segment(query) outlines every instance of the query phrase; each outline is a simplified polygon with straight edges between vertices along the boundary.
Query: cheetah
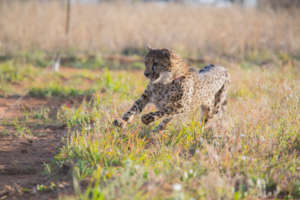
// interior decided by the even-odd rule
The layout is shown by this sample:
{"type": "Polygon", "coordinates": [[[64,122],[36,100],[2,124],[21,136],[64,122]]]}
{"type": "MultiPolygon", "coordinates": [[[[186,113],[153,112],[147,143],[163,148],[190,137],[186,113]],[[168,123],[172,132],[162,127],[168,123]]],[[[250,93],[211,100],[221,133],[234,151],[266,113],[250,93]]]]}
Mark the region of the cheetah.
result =
{"type": "Polygon", "coordinates": [[[127,123],[131,122],[136,115],[141,112],[148,103],[153,103],[157,109],[157,111],[145,114],[141,117],[141,121],[147,125],[159,119],[162,119],[161,123],[152,131],[154,132],[159,132],[165,129],[168,123],[176,116],[190,112],[195,109],[200,108],[202,112],[202,116],[201,120],[206,124],[215,116],[221,116],[225,111],[227,101],[226,96],[229,87],[230,79],[229,74],[225,68],[220,66],[210,65],[206,66],[199,71],[193,68],[190,68],[184,61],[171,50],[167,49],[150,49],[145,58],[145,67],[144,76],[149,79],[149,83],[140,98],[136,101],[134,103],[128,112],[124,113],[121,119],[114,120],[113,125],[120,127],[124,127],[127,123]]]}

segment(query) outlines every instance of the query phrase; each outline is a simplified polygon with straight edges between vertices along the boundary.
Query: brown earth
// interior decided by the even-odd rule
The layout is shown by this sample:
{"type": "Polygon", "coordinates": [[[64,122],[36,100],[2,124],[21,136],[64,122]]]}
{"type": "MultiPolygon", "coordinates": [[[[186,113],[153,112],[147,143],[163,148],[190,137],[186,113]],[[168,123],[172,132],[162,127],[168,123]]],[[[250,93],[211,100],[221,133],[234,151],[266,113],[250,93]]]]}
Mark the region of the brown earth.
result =
{"type": "Polygon", "coordinates": [[[13,126],[13,119],[24,117],[24,110],[36,109],[43,106],[47,106],[54,112],[58,108],[60,103],[58,101],[29,98],[11,97],[0,98],[0,199],[58,199],[58,194],[69,193],[72,191],[72,187],[69,181],[69,171],[67,167],[56,174],[56,178],[46,174],[45,165],[46,163],[50,163],[54,156],[58,153],[59,149],[63,142],[63,139],[66,134],[66,128],[61,124],[48,124],[46,125],[33,123],[27,125],[32,133],[30,136],[20,136],[16,135],[16,127],[13,126]],[[46,189],[41,189],[40,185],[44,185],[46,189]]]}

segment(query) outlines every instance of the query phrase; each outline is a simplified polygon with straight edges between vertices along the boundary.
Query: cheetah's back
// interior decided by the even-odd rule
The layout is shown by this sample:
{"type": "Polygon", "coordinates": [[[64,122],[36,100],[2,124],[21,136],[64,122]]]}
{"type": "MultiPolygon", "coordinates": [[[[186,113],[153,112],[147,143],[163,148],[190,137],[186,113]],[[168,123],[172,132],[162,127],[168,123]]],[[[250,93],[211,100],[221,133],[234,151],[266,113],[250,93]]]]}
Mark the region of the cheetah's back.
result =
{"type": "Polygon", "coordinates": [[[198,72],[197,72],[195,84],[196,91],[196,98],[205,104],[210,104],[214,103],[215,97],[215,95],[223,88],[221,87],[225,88],[227,93],[228,84],[230,80],[230,78],[227,70],[223,67],[222,66],[208,65],[203,68],[198,72]]]}

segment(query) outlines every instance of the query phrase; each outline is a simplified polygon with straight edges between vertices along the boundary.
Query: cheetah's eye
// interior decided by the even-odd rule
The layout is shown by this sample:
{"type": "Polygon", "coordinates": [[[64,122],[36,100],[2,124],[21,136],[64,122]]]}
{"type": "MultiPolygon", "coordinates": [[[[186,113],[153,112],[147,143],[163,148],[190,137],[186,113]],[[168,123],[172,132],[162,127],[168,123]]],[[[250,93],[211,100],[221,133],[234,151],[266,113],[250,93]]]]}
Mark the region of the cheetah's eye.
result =
{"type": "Polygon", "coordinates": [[[152,66],[152,71],[155,71],[157,67],[158,63],[154,62],[152,66]]]}

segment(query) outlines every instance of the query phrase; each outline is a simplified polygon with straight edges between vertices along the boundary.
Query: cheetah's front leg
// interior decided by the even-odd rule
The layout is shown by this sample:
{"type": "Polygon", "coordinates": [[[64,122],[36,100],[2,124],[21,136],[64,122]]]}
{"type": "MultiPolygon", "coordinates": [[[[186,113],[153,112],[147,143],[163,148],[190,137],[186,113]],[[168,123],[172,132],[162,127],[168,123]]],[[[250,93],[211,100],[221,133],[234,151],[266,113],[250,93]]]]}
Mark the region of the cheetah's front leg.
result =
{"type": "Polygon", "coordinates": [[[132,106],[127,112],[123,114],[122,119],[116,119],[113,121],[113,125],[118,127],[122,127],[126,126],[127,123],[131,122],[135,115],[141,112],[144,108],[150,101],[151,95],[151,91],[148,86],[140,98],[136,101],[135,102],[132,106]]]}
{"type": "Polygon", "coordinates": [[[155,132],[159,132],[165,129],[168,123],[172,120],[173,116],[179,113],[179,110],[175,110],[172,108],[168,109],[166,109],[162,111],[151,112],[147,114],[143,115],[141,119],[143,123],[147,125],[154,121],[159,119],[163,117],[167,117],[152,131],[155,132]]]}
{"type": "Polygon", "coordinates": [[[151,112],[142,116],[141,121],[145,124],[147,125],[158,119],[162,118],[166,113],[162,111],[158,111],[154,112],[151,112]]]}
{"type": "Polygon", "coordinates": [[[141,119],[143,123],[147,125],[154,121],[155,121],[163,117],[170,117],[177,114],[182,113],[182,110],[180,109],[176,109],[172,107],[169,107],[155,112],[151,112],[147,114],[143,115],[141,119]]]}

